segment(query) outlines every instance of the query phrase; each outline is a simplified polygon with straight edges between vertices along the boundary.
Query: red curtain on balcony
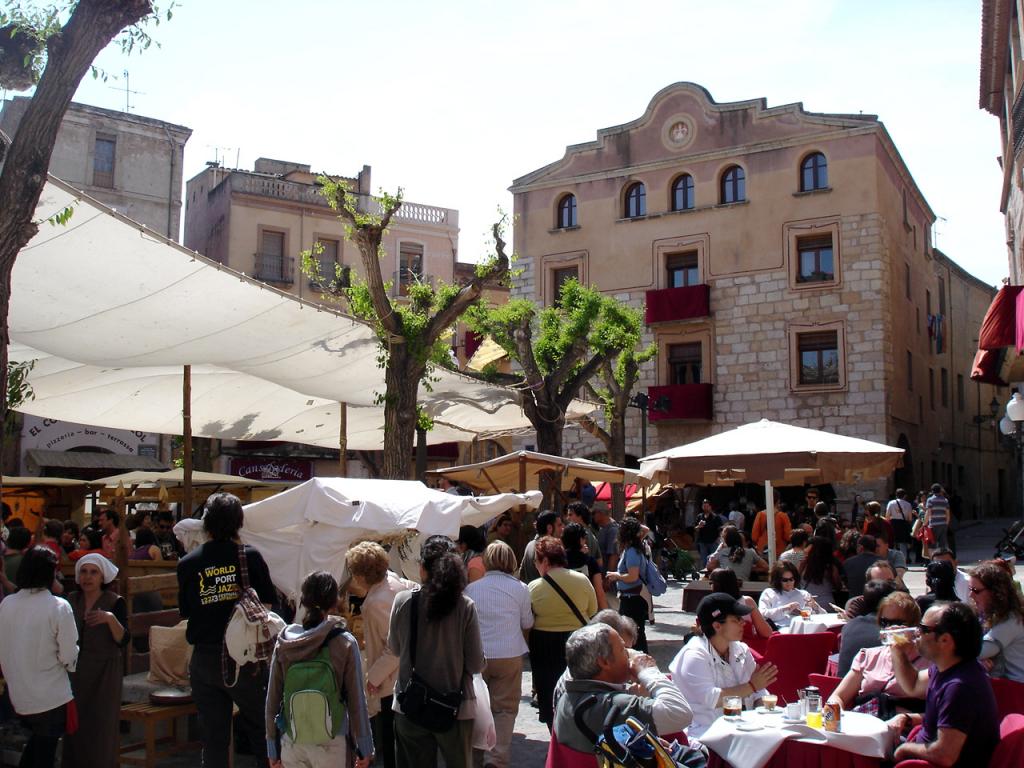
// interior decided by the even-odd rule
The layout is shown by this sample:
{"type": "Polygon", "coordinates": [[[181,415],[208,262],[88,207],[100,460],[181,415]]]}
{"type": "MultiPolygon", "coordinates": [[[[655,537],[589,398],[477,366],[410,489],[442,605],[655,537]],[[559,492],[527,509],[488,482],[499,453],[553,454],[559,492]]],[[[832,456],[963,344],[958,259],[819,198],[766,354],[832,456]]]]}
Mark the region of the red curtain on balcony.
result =
{"type": "Polygon", "coordinates": [[[647,291],[645,317],[646,323],[664,322],[709,316],[709,287],[706,283],[692,286],[647,291]]]}
{"type": "Polygon", "coordinates": [[[652,405],[648,413],[650,421],[678,419],[711,420],[713,416],[713,385],[704,383],[648,387],[648,393],[652,405]],[[655,406],[662,397],[667,398],[667,410],[658,409],[655,406]]]}

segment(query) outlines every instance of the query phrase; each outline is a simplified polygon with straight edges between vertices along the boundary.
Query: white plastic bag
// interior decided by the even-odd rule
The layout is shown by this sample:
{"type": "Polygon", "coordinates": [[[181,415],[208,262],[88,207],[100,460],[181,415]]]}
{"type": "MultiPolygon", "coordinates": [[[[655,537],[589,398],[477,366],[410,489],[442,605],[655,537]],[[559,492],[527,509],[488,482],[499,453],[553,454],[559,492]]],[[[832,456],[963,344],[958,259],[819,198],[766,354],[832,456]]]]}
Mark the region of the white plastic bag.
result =
{"type": "Polygon", "coordinates": [[[473,683],[475,698],[475,711],[473,724],[472,743],[472,748],[489,751],[496,746],[496,730],[490,706],[490,698],[488,689],[480,673],[473,675],[473,683]]]}

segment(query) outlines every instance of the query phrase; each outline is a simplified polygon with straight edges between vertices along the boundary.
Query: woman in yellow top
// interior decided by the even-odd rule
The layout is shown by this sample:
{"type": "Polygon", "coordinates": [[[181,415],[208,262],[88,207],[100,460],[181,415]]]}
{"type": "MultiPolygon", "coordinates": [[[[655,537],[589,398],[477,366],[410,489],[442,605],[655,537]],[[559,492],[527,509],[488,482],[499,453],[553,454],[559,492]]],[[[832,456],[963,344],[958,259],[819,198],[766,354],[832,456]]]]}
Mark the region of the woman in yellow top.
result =
{"type": "Polygon", "coordinates": [[[539,719],[550,728],[553,718],[553,695],[555,684],[566,668],[565,645],[571,633],[585,624],[597,611],[597,597],[593,586],[584,574],[567,569],[567,559],[563,543],[555,537],[546,536],[539,539],[535,546],[535,558],[537,569],[542,576],[529,584],[530,597],[535,620],[529,639],[530,661],[539,708],[539,719]]]}

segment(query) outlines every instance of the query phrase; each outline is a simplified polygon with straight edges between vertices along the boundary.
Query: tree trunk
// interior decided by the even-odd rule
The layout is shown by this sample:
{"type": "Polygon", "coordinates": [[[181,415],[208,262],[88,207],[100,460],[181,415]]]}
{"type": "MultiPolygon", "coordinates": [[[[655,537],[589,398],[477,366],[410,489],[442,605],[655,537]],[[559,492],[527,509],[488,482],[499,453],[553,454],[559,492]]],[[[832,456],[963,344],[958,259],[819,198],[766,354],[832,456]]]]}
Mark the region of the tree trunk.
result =
{"type": "MultiPolygon", "coordinates": [[[[615,407],[609,421],[608,428],[610,439],[607,445],[608,457],[608,463],[617,467],[625,467],[625,407],[621,408],[615,407]]],[[[614,483],[612,487],[612,516],[616,519],[622,519],[625,513],[626,500],[624,486],[620,483],[614,483]]]]}
{"type": "MultiPolygon", "coordinates": [[[[542,420],[534,422],[536,426],[537,448],[539,452],[555,456],[562,456],[562,439],[564,427],[564,417],[560,417],[552,421],[542,420]]],[[[543,493],[542,508],[555,510],[560,512],[562,505],[559,490],[552,477],[551,473],[541,473],[540,478],[540,489],[543,493]]]]}
{"type": "MultiPolygon", "coordinates": [[[[8,319],[13,268],[18,254],[37,232],[39,226],[34,222],[35,210],[45,184],[52,153],[62,119],[80,82],[96,57],[119,32],[153,12],[150,0],[81,0],[62,30],[47,41],[47,64],[7,153],[0,180],[0,322],[0,389],[6,394],[9,335],[8,319]]],[[[6,417],[7,407],[5,396],[0,406],[0,424],[6,417]]]]}
{"type": "Polygon", "coordinates": [[[385,370],[386,396],[384,408],[384,451],[381,475],[384,479],[408,480],[411,476],[414,442],[417,420],[417,404],[418,388],[426,366],[414,359],[404,344],[395,344],[391,350],[385,370]]]}

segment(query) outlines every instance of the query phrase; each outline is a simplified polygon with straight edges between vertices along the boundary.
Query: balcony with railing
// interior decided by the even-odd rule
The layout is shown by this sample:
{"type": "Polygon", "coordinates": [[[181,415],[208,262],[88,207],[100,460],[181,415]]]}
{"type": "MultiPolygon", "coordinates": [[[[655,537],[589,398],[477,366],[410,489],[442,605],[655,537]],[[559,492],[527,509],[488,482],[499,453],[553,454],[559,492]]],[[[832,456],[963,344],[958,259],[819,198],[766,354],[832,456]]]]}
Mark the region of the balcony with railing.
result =
{"type": "Polygon", "coordinates": [[[1012,137],[1014,157],[1017,157],[1024,148],[1024,85],[1018,91],[1012,107],[1012,137]]]}
{"type": "MultiPolygon", "coordinates": [[[[231,188],[233,192],[271,198],[313,206],[328,208],[326,200],[320,193],[317,185],[281,179],[277,177],[243,172],[233,172],[230,176],[231,188]]],[[[394,220],[422,224],[458,227],[458,214],[456,210],[405,201],[393,217],[394,220]]],[[[380,203],[378,199],[367,195],[358,195],[358,208],[380,214],[380,203]]]]}
{"type": "Polygon", "coordinates": [[[709,421],[713,419],[713,385],[708,383],[648,386],[649,402],[661,402],[665,407],[657,410],[652,408],[649,412],[649,421],[690,420],[709,421]]]}
{"type": "Polygon", "coordinates": [[[648,324],[687,320],[707,317],[710,313],[710,286],[705,284],[652,290],[646,292],[645,322],[648,324]]]}
{"type": "Polygon", "coordinates": [[[254,268],[253,277],[258,280],[269,283],[291,285],[294,281],[295,258],[283,256],[277,254],[257,252],[254,256],[254,268]]]}

